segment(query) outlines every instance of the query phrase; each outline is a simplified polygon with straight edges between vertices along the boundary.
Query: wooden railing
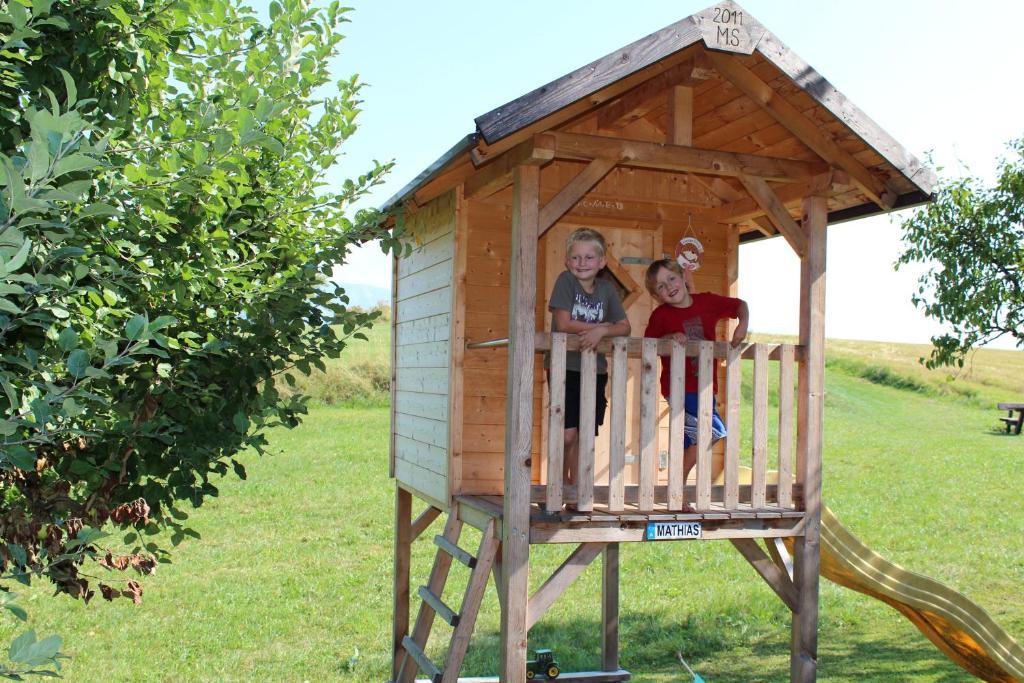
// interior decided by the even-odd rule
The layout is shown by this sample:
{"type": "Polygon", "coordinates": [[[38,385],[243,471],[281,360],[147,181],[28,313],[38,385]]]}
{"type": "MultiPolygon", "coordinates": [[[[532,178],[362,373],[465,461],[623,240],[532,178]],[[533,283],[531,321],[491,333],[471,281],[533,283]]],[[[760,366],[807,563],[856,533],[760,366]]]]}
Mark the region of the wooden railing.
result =
{"type": "Polygon", "coordinates": [[[593,510],[595,501],[607,506],[607,512],[624,512],[628,503],[634,511],[681,511],[692,505],[697,511],[792,508],[795,502],[792,475],[794,467],[794,383],[796,362],[802,358],[803,348],[788,344],[745,343],[735,348],[724,342],[693,342],[683,345],[669,340],[621,337],[603,341],[596,350],[581,351],[581,387],[577,474],[573,486],[564,486],[563,477],[566,352],[579,350],[579,337],[560,333],[537,333],[535,343],[537,352],[551,352],[547,441],[547,484],[533,497],[542,499],[548,510],[559,510],[565,501],[582,511],[593,510]],[[595,482],[595,419],[597,352],[609,355],[609,460],[606,483],[595,482]],[[697,358],[698,404],[695,485],[687,486],[683,480],[684,370],[686,357],[697,358]],[[726,401],[718,409],[731,435],[725,439],[724,484],[712,487],[712,434],[713,376],[718,358],[725,361],[726,401]],[[740,485],[740,441],[741,363],[749,358],[753,363],[751,479],[749,484],[740,485]],[[660,363],[660,356],[671,358],[668,443],[667,485],[658,486],[660,363]],[[767,485],[769,399],[768,372],[770,362],[778,362],[779,373],[777,485],[767,485]],[[626,421],[638,426],[639,441],[637,485],[626,486],[626,421]],[[640,358],[639,410],[631,409],[627,397],[628,359],[640,358]]]}

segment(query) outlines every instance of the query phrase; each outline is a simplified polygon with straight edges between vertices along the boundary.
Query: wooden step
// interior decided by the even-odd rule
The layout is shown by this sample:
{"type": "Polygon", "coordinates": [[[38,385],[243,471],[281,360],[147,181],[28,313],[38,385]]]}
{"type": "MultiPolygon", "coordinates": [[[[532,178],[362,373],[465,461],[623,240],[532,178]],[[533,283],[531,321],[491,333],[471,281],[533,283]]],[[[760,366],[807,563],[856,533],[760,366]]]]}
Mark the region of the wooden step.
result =
{"type": "Polygon", "coordinates": [[[477,562],[476,558],[441,535],[435,535],[434,540],[434,544],[449,555],[471,569],[475,567],[477,562]]]}
{"type": "Polygon", "coordinates": [[[441,683],[443,675],[441,670],[436,667],[429,659],[423,651],[410,636],[405,636],[402,642],[403,647],[406,651],[416,662],[420,670],[427,675],[430,683],[441,683]]]}
{"type": "Polygon", "coordinates": [[[425,586],[420,586],[418,593],[425,604],[430,606],[433,611],[450,625],[453,627],[457,626],[459,622],[459,615],[450,608],[436,595],[425,586]]]}

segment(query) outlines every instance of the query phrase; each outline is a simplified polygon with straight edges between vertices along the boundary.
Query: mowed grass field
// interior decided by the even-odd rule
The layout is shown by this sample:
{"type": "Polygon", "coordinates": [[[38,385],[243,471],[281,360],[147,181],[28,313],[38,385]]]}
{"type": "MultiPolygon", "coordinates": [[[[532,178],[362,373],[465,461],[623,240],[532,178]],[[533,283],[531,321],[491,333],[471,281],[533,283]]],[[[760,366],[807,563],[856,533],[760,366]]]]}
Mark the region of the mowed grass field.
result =
{"type": "MultiPolygon", "coordinates": [[[[173,561],[145,580],[144,605],[97,600],[90,605],[50,595],[44,586],[23,591],[21,600],[39,634],[58,632],[65,636],[66,678],[75,681],[382,681],[389,676],[392,550],[393,482],[387,478],[388,408],[316,405],[301,428],[272,433],[273,457],[247,456],[248,480],[224,479],[219,497],[194,512],[190,523],[203,539],[185,541],[176,550],[173,561]]],[[[825,502],[858,537],[883,556],[965,593],[1021,642],[1024,636],[1024,438],[1001,434],[994,404],[983,405],[980,397],[1001,392],[999,400],[1024,400],[1023,354],[981,351],[975,360],[975,377],[955,380],[978,394],[898,387],[891,377],[937,377],[891,359],[869,342],[832,342],[827,378],[824,472],[825,502]],[[857,364],[835,360],[849,354],[864,365],[888,367],[892,375],[865,373],[857,364]]],[[[789,616],[783,605],[727,542],[622,545],[621,663],[640,682],[689,681],[677,658],[678,653],[710,683],[788,680],[789,616]]],[[[819,681],[972,681],[891,607],[823,580],[821,588],[819,681]]],[[[593,669],[599,664],[600,564],[594,564],[531,632],[531,647],[551,647],[565,670],[593,669]]],[[[495,674],[498,648],[498,606],[492,585],[487,594],[465,670],[467,675],[495,674]]],[[[533,547],[531,586],[538,586],[571,550],[564,546],[533,547]]],[[[434,546],[424,539],[414,546],[414,587],[425,582],[434,546]]],[[[465,570],[456,564],[445,600],[457,606],[465,570]]],[[[387,356],[380,329],[363,353],[387,356]]],[[[434,637],[430,651],[438,661],[445,638],[434,637]]],[[[920,352],[893,346],[892,356],[904,358],[920,352]]],[[[469,529],[463,546],[474,548],[479,535],[469,529]]],[[[443,622],[434,633],[448,636],[443,622]]]]}

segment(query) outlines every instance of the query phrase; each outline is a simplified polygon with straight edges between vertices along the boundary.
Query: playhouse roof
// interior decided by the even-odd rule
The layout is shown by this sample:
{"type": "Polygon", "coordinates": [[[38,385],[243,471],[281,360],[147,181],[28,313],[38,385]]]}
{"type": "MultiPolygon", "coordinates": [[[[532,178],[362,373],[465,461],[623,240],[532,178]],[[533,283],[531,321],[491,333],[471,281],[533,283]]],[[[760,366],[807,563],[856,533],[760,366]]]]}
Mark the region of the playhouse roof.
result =
{"type": "MultiPolygon", "coordinates": [[[[740,6],[730,0],[717,4],[639,40],[476,118],[476,131],[466,136],[383,205],[385,210],[412,200],[419,205],[463,182],[487,162],[539,132],[577,130],[590,118],[588,130],[622,138],[655,139],[670,127],[667,92],[675,85],[690,86],[693,94],[692,147],[807,162],[823,162],[847,179],[848,190],[833,193],[829,200],[829,222],[839,222],[929,201],[936,178],[934,172],[924,165],[740,6]]],[[[722,207],[710,207],[722,221],[749,225],[742,239],[761,238],[766,232],[751,222],[758,214],[756,204],[746,211],[737,200],[743,186],[726,187],[719,183],[722,207]]],[[[781,201],[793,203],[807,191],[793,183],[790,188],[775,186],[781,201]]]]}

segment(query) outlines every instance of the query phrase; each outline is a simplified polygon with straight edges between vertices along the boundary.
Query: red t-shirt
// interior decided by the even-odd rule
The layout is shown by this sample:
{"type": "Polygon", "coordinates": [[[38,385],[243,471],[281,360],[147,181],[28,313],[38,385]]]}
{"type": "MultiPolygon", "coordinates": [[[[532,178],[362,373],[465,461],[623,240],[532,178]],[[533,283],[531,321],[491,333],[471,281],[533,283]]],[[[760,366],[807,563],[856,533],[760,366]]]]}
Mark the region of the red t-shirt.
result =
{"type": "MultiPolygon", "coordinates": [[[[660,338],[678,332],[685,333],[689,341],[714,340],[716,325],[720,320],[738,318],[739,310],[742,300],[706,292],[693,294],[691,306],[684,309],[663,303],[651,313],[644,337],[660,338]]],[[[685,380],[685,389],[686,393],[697,392],[698,388],[697,380],[698,362],[696,357],[687,357],[685,380]]],[[[668,398],[670,391],[670,357],[662,357],[660,378],[662,395],[668,398]]],[[[717,394],[717,373],[713,373],[714,390],[717,394]]]]}

